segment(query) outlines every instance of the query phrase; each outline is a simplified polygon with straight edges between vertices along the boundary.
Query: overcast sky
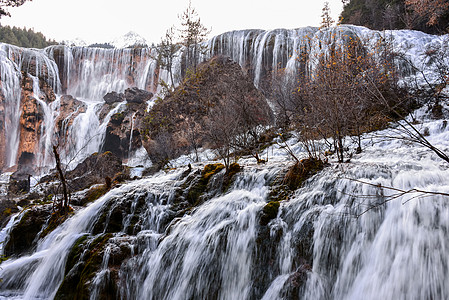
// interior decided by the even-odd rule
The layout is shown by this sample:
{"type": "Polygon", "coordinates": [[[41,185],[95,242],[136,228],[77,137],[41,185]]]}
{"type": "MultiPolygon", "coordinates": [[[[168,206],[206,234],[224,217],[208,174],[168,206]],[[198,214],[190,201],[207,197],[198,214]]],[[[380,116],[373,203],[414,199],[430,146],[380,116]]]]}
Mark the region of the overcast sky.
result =
{"type": "MultiPolygon", "coordinates": [[[[5,17],[1,18],[1,24],[22,27],[32,28],[36,31],[42,32],[46,37],[59,41],[80,38],[89,43],[100,42],[107,42],[130,31],[134,31],[143,36],[149,42],[158,42],[168,28],[173,25],[178,26],[179,22],[178,15],[188,6],[188,0],[50,0],[34,0],[16,8],[10,8],[11,17],[5,17]]],[[[217,2],[209,0],[192,0],[192,6],[195,7],[204,25],[212,29],[211,36],[228,31],[240,29],[258,29],[295,28],[307,26],[319,26],[320,22],[321,10],[325,1],[316,0],[228,0],[217,2]]],[[[334,19],[337,19],[342,9],[341,0],[329,0],[331,11],[334,19]]]]}

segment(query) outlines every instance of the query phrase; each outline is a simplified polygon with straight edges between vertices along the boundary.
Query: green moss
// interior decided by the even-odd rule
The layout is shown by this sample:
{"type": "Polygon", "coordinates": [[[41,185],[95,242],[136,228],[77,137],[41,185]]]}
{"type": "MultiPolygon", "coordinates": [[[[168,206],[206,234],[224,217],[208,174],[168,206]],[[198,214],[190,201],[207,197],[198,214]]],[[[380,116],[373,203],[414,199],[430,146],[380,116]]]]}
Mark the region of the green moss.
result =
{"type": "Polygon", "coordinates": [[[204,167],[202,174],[202,179],[206,180],[204,181],[209,181],[210,177],[214,175],[226,167],[224,165],[220,163],[215,163],[217,164],[209,164],[204,167]]]}
{"type": "Polygon", "coordinates": [[[229,167],[225,175],[223,183],[224,191],[227,191],[232,183],[234,179],[236,174],[242,170],[240,169],[242,169],[238,163],[232,163],[229,167]]]}
{"type": "Polygon", "coordinates": [[[53,213],[52,214],[48,222],[47,221],[47,225],[40,235],[40,238],[44,238],[46,236],[71,216],[75,213],[74,212],[73,208],[69,207],[68,211],[69,212],[65,214],[60,211],[59,210],[53,213]]]}
{"type": "Polygon", "coordinates": [[[279,201],[271,201],[265,205],[262,211],[262,214],[260,220],[260,224],[262,225],[266,225],[268,224],[270,220],[274,219],[277,216],[280,205],[279,201]]]}
{"type": "Polygon", "coordinates": [[[201,176],[197,181],[197,182],[192,184],[187,194],[186,200],[193,205],[199,205],[201,195],[206,191],[210,178],[225,168],[224,164],[218,163],[215,164],[209,164],[205,166],[201,174],[201,176]]]}
{"type": "Polygon", "coordinates": [[[72,247],[67,259],[65,270],[66,275],[74,266],[79,259],[84,250],[85,245],[83,244],[85,243],[87,239],[87,235],[84,235],[79,238],[76,241],[72,247]]]}
{"type": "Polygon", "coordinates": [[[88,203],[92,202],[96,200],[105,194],[108,190],[106,186],[102,185],[101,186],[90,188],[92,189],[89,189],[83,201],[83,203],[84,205],[88,203]]]}
{"type": "Polygon", "coordinates": [[[109,239],[113,237],[113,235],[109,233],[100,235],[92,241],[87,240],[86,236],[80,238],[75,242],[69,255],[66,267],[66,275],[63,282],[57,292],[55,299],[88,299],[90,292],[90,284],[95,275],[100,269],[103,257],[104,248],[109,239]],[[70,272],[75,266],[77,268],[74,272],[70,272]]]}

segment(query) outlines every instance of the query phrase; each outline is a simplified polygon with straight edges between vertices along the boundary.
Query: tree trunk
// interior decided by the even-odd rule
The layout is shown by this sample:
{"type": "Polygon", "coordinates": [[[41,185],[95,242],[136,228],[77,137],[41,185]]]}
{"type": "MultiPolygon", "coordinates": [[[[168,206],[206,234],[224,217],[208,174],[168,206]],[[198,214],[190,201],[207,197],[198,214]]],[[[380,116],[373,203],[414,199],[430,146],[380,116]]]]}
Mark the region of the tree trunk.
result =
{"type": "Polygon", "coordinates": [[[61,206],[61,209],[64,214],[68,212],[69,199],[68,198],[67,186],[63,172],[61,166],[60,159],[59,155],[57,151],[57,146],[53,146],[53,152],[55,157],[56,163],[56,167],[59,174],[59,175],[63,190],[63,202],[61,206]]]}

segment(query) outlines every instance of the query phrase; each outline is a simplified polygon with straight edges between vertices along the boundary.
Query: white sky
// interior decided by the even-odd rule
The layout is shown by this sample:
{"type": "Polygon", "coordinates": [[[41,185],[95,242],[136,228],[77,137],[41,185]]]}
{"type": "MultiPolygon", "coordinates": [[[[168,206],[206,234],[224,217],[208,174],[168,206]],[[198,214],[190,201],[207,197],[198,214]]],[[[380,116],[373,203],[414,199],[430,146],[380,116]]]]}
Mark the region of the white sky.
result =
{"type": "MultiPolygon", "coordinates": [[[[1,24],[22,27],[32,28],[36,31],[41,32],[47,37],[57,41],[81,38],[88,43],[101,42],[107,42],[130,31],[134,31],[144,37],[149,42],[158,42],[168,28],[173,25],[178,26],[179,22],[178,15],[188,6],[188,0],[34,0],[16,8],[9,8],[12,17],[4,17],[0,20],[1,24]]],[[[227,0],[218,2],[202,0],[192,0],[192,6],[195,7],[204,25],[212,29],[210,37],[228,31],[240,29],[258,29],[295,28],[309,26],[319,26],[321,19],[321,10],[325,0],[227,0]]],[[[334,20],[337,20],[342,8],[341,0],[328,0],[334,20]]]]}

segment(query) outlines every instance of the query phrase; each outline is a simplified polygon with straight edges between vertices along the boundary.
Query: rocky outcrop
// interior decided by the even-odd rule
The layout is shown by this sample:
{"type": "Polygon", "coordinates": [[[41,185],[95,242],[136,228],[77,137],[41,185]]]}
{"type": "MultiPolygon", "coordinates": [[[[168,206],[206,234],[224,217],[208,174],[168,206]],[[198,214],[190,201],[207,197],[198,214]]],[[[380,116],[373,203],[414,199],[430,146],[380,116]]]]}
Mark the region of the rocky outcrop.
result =
{"type": "Polygon", "coordinates": [[[199,147],[210,146],[211,124],[220,125],[224,127],[235,125],[237,117],[244,109],[248,114],[247,119],[254,120],[253,124],[269,124],[271,120],[271,111],[265,98],[261,92],[257,90],[249,76],[245,74],[239,64],[223,56],[218,56],[198,66],[197,72],[191,75],[170,95],[158,101],[146,115],[141,132],[148,133],[144,145],[153,162],[178,156],[199,147]],[[227,120],[223,119],[226,114],[227,120]]]}
{"type": "Polygon", "coordinates": [[[6,224],[12,214],[18,212],[18,209],[15,201],[9,200],[4,200],[0,199],[0,228],[3,228],[6,224]]]}
{"type": "Polygon", "coordinates": [[[134,88],[129,88],[125,90],[124,95],[125,99],[130,103],[134,103],[141,104],[149,100],[153,97],[153,93],[149,92],[145,90],[138,89],[137,87],[132,87],[134,88]]]}
{"type": "Polygon", "coordinates": [[[87,107],[85,103],[74,98],[70,95],[62,95],[60,99],[60,111],[58,116],[55,121],[55,132],[59,132],[59,136],[67,136],[68,130],[71,126],[75,118],[80,114],[86,112],[87,107]]]}
{"type": "Polygon", "coordinates": [[[36,244],[37,239],[37,235],[41,230],[50,216],[52,209],[52,205],[40,205],[31,208],[26,211],[19,222],[12,230],[8,241],[4,249],[5,256],[10,256],[15,255],[19,256],[25,253],[29,253],[36,244]]]}
{"type": "Polygon", "coordinates": [[[116,102],[120,102],[126,99],[127,103],[125,109],[111,116],[110,120],[107,126],[105,138],[103,146],[103,151],[109,151],[123,159],[127,159],[132,151],[141,147],[142,145],[142,135],[140,130],[142,121],[147,107],[146,102],[154,95],[150,92],[133,87],[125,90],[123,94],[114,92],[108,93],[104,98],[106,104],[99,115],[104,115],[112,108],[109,106],[116,102]]]}
{"type": "Polygon", "coordinates": [[[122,93],[118,93],[114,91],[105,95],[103,98],[106,104],[112,104],[117,102],[121,102],[124,100],[124,96],[122,93]]]}
{"type": "Polygon", "coordinates": [[[69,182],[69,184],[73,190],[81,190],[96,184],[105,183],[105,178],[108,177],[111,179],[118,173],[127,173],[126,167],[123,166],[120,158],[110,152],[105,152],[100,154],[96,153],[93,154],[87,158],[74,169],[66,174],[66,178],[69,182]]]}
{"type": "Polygon", "coordinates": [[[20,141],[18,151],[19,165],[27,165],[31,166],[34,159],[34,153],[36,153],[40,134],[41,126],[43,119],[43,112],[33,93],[33,80],[25,75],[22,82],[21,110],[20,123],[20,141]]]}

